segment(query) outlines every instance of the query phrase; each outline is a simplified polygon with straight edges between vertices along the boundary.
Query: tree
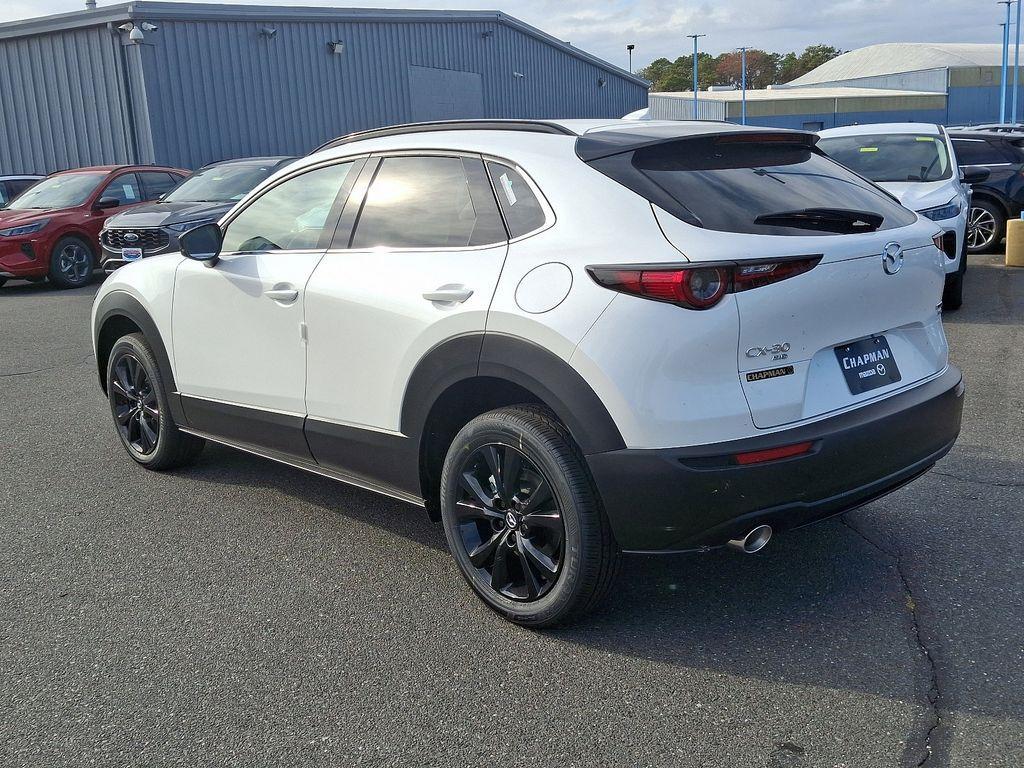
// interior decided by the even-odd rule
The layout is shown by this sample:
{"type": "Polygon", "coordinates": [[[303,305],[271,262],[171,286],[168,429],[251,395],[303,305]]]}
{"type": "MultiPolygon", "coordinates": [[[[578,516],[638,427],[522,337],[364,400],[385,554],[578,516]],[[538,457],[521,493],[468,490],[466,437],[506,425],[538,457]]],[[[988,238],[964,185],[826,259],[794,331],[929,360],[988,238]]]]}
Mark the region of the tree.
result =
{"type": "MultiPolygon", "coordinates": [[[[772,84],[789,82],[842,53],[840,49],[822,44],[807,47],[802,53],[771,53],[758,49],[747,50],[747,86],[751,89],[760,89],[772,84]]],[[[639,71],[640,76],[652,81],[652,91],[688,91],[692,89],[692,54],[678,57],[673,62],[666,58],[659,58],[639,71]]],[[[713,85],[741,85],[741,54],[737,52],[727,52],[714,57],[707,53],[700,53],[698,59],[698,84],[701,91],[713,85]]]]}

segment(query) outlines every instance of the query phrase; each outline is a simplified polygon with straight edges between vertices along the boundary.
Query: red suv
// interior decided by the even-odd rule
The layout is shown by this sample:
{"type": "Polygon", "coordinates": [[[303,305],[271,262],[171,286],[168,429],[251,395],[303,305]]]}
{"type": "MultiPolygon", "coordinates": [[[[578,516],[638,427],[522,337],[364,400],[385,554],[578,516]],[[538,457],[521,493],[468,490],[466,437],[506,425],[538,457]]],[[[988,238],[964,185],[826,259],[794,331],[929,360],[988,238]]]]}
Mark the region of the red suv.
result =
{"type": "Polygon", "coordinates": [[[59,287],[78,287],[88,282],[98,261],[98,235],[107,218],[131,206],[156,200],[189,175],[189,171],[158,166],[97,166],[52,174],[25,191],[0,211],[0,285],[13,278],[40,280],[47,277],[59,287]]]}

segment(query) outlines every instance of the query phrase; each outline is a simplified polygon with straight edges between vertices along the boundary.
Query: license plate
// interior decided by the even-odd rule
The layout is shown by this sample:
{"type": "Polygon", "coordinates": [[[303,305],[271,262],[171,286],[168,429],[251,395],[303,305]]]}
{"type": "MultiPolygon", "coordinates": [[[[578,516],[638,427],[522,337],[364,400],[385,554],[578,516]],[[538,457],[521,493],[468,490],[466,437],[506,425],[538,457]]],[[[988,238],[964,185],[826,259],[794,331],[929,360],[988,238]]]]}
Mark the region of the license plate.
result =
{"type": "Polygon", "coordinates": [[[141,248],[129,248],[127,247],[122,249],[121,253],[122,257],[125,261],[133,261],[141,258],[143,254],[141,248]]]}
{"type": "Polygon", "coordinates": [[[901,375],[885,336],[878,336],[834,348],[837,359],[851,393],[856,395],[900,381],[901,375]]]}

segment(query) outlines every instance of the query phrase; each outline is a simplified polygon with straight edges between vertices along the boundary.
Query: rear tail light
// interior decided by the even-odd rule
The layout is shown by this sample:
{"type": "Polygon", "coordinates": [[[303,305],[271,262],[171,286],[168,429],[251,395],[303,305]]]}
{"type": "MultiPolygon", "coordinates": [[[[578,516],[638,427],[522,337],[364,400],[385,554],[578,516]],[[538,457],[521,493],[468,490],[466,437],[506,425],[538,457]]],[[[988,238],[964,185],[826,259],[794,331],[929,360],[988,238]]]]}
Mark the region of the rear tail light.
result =
{"type": "Polygon", "coordinates": [[[599,285],[616,291],[654,300],[671,303],[690,309],[703,310],[716,306],[726,294],[744,291],[775,283],[811,270],[821,261],[821,255],[761,262],[725,263],[681,266],[669,265],[589,266],[587,271],[599,285]]]}

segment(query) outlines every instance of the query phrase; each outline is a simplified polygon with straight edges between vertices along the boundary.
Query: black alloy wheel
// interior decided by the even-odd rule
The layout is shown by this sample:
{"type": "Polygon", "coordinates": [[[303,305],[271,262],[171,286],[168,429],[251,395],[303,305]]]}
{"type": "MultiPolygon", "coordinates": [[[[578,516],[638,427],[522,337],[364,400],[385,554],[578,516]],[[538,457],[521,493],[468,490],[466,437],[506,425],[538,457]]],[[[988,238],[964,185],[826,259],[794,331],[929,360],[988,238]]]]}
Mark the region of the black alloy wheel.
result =
{"type": "Polygon", "coordinates": [[[166,470],[185,465],[194,460],[206,443],[203,439],[181,431],[175,421],[169,399],[169,393],[151,346],[142,333],[133,333],[121,337],[113,345],[106,363],[106,388],[112,417],[123,446],[133,460],[151,470],[166,470]]]}
{"type": "Polygon", "coordinates": [[[76,288],[87,284],[92,278],[94,263],[94,257],[88,245],[82,240],[75,236],[67,236],[60,239],[55,245],[51,254],[49,276],[52,283],[62,288],[76,288]]]}
{"type": "Polygon", "coordinates": [[[515,601],[533,601],[546,595],[559,579],[564,554],[565,532],[561,510],[548,482],[534,464],[522,453],[509,445],[489,444],[477,449],[466,458],[459,471],[459,499],[455,502],[454,511],[461,542],[471,563],[496,593],[515,601]]]}
{"type": "Polygon", "coordinates": [[[144,366],[137,357],[129,353],[119,357],[113,368],[114,377],[111,383],[111,397],[115,420],[124,443],[142,456],[148,456],[156,450],[159,441],[161,416],[157,395],[152,382],[144,366]]]}
{"type": "Polygon", "coordinates": [[[507,406],[481,414],[462,427],[448,447],[441,472],[439,494],[441,518],[448,545],[462,576],[485,605],[514,623],[535,628],[548,627],[577,619],[598,605],[611,587],[620,562],[620,554],[582,452],[563,423],[549,409],[536,403],[507,406]]]}

